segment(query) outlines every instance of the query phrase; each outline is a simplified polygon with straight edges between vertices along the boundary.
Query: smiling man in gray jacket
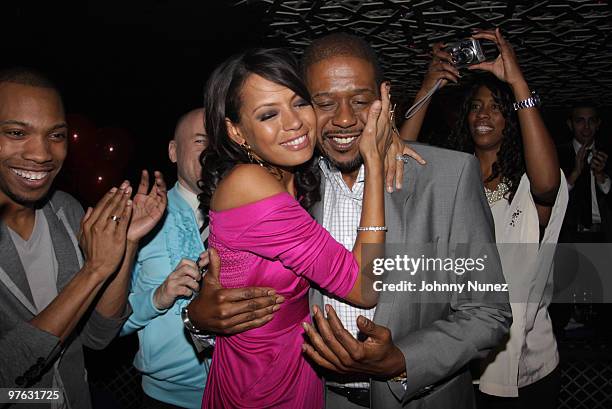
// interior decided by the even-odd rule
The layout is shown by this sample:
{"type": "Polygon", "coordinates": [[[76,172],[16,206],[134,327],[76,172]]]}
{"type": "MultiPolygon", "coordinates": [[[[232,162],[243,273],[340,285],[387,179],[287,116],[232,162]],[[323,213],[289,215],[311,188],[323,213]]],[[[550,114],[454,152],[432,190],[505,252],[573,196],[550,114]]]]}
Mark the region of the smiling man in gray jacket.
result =
{"type": "Polygon", "coordinates": [[[52,408],[86,409],[91,407],[83,356],[83,345],[96,349],[104,348],[116,335],[130,311],[126,301],[132,262],[140,239],[157,223],[165,209],[165,188],[161,174],[157,174],[155,186],[147,196],[148,182],[145,174],[134,200],[130,199],[132,190],[127,181],[107,193],[94,209],[89,208],[85,216],[79,203],[68,194],[51,190],[52,183],[61,168],[67,153],[67,129],[62,101],[56,88],[42,75],[26,69],[0,71],[0,352],[0,388],[37,388],[54,389],[48,394],[27,394],[29,403],[19,403],[19,408],[36,407],[43,397],[51,398],[45,401],[52,408]]]}

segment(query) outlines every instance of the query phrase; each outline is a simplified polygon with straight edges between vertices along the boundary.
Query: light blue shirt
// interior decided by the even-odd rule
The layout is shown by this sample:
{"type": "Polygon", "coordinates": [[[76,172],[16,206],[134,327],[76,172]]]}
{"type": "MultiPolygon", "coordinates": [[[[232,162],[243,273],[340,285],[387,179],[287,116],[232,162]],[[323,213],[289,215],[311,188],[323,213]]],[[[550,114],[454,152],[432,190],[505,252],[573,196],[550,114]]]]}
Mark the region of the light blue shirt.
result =
{"type": "Polygon", "coordinates": [[[204,248],[193,207],[178,193],[178,184],[168,192],[168,207],[162,226],[152,238],[141,247],[132,276],[132,286],[129,296],[129,301],[133,312],[121,330],[121,336],[137,331],[140,347],[133,364],[142,374],[142,386],[145,393],[154,399],[181,407],[199,409],[210,364],[210,359],[203,359],[198,355],[190,337],[184,329],[180,311],[190,300],[178,298],[168,310],[161,310],[155,307],[153,300],[154,293],[183,258],[196,261],[204,248]]]}

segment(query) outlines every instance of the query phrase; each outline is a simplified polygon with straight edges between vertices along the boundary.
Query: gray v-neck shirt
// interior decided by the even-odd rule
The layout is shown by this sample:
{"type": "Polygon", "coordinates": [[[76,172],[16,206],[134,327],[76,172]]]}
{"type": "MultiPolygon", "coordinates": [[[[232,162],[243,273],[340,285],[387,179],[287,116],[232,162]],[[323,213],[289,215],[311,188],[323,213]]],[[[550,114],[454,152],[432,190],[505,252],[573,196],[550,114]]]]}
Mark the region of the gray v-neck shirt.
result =
{"type": "Polygon", "coordinates": [[[8,229],[25,271],[32,295],[34,303],[39,313],[58,295],[57,287],[58,263],[55,254],[47,220],[42,209],[37,209],[35,215],[35,224],[31,235],[29,239],[25,240],[18,234],[8,227],[8,229]]]}

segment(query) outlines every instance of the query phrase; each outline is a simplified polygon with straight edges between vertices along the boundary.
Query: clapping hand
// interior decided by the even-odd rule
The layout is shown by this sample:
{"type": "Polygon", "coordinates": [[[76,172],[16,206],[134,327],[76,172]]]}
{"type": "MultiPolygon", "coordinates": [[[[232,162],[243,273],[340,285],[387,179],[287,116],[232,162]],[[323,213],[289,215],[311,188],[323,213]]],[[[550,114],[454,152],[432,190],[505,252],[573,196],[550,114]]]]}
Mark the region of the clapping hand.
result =
{"type": "MultiPolygon", "coordinates": [[[[590,165],[594,175],[596,178],[603,180],[605,177],[604,171],[606,166],[608,156],[605,152],[597,150],[599,151],[593,151],[593,156],[590,165]]],[[[600,180],[600,184],[602,181],[600,180]]]]}
{"type": "Polygon", "coordinates": [[[166,185],[161,172],[156,171],[154,184],[149,191],[149,175],[147,171],[143,170],[137,192],[133,199],[133,213],[127,236],[128,241],[137,242],[154,228],[164,214],[167,202],[167,196],[166,185]]]}
{"type": "Polygon", "coordinates": [[[119,188],[114,187],[99,201],[95,208],[88,208],[82,220],[78,237],[79,244],[84,253],[88,270],[104,280],[115,272],[124,256],[126,247],[126,233],[132,214],[133,202],[129,199],[132,189],[126,180],[119,188]]]}

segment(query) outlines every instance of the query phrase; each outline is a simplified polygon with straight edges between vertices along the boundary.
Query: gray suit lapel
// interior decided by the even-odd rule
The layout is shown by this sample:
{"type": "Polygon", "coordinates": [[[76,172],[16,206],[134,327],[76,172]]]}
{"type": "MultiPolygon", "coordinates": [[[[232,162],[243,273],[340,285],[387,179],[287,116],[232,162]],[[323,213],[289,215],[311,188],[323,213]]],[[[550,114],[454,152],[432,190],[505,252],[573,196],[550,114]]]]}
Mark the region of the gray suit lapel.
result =
{"type": "MultiPolygon", "coordinates": [[[[313,217],[321,226],[323,222],[324,200],[325,182],[325,178],[323,174],[321,175],[320,190],[321,200],[315,204],[312,208],[310,212],[313,217]]],[[[312,286],[309,292],[309,303],[311,310],[313,305],[317,305],[321,308],[323,308],[323,294],[317,289],[312,286]]]]}
{"type": "Polygon", "coordinates": [[[321,200],[314,204],[310,212],[313,217],[318,221],[318,223],[322,225],[323,221],[324,199],[325,186],[326,180],[324,175],[321,170],[321,177],[320,186],[319,188],[321,200]]]}
{"type": "MultiPolygon", "coordinates": [[[[403,188],[392,193],[385,192],[385,220],[388,230],[386,237],[386,244],[394,244],[405,243],[404,237],[406,233],[407,226],[405,226],[407,218],[402,216],[405,212],[405,205],[412,195],[414,187],[414,181],[410,176],[414,174],[407,164],[404,176],[403,188]]],[[[390,314],[396,300],[396,291],[387,291],[381,293],[376,309],[374,320],[379,325],[387,326],[390,318],[390,314]]]]}
{"type": "Polygon", "coordinates": [[[311,214],[314,219],[320,224],[322,224],[323,218],[323,205],[322,200],[313,205],[313,206],[310,211],[311,214]]]}
{"type": "Polygon", "coordinates": [[[52,207],[48,203],[43,209],[49,228],[50,235],[53,240],[53,246],[58,266],[58,273],[57,288],[59,293],[80,268],[79,261],[76,251],[74,240],[75,238],[70,236],[65,223],[64,224],[58,215],[62,213],[62,209],[57,209],[58,213],[57,215],[52,207]]]}
{"type": "Polygon", "coordinates": [[[0,223],[0,279],[14,296],[33,314],[37,313],[24,269],[15,246],[11,238],[7,227],[4,223],[0,223]]]}

